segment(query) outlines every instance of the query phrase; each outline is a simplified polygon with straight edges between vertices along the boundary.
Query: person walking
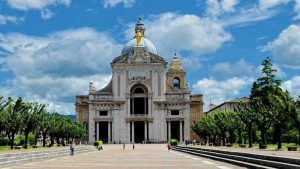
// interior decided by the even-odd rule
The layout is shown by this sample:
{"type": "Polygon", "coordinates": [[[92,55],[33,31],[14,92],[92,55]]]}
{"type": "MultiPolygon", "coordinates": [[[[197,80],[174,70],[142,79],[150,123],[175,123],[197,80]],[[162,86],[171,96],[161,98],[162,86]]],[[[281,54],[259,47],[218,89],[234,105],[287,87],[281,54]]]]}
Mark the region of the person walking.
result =
{"type": "Polygon", "coordinates": [[[133,151],[135,148],[135,146],[133,142],[133,151]]]}
{"type": "Polygon", "coordinates": [[[170,147],[170,143],[167,144],[168,151],[170,151],[171,145],[170,147]]]}
{"type": "Polygon", "coordinates": [[[70,155],[73,156],[74,154],[74,145],[75,147],[74,142],[71,141],[70,144],[70,155]]]}
{"type": "Polygon", "coordinates": [[[125,144],[123,144],[123,150],[125,150],[125,144]]]}

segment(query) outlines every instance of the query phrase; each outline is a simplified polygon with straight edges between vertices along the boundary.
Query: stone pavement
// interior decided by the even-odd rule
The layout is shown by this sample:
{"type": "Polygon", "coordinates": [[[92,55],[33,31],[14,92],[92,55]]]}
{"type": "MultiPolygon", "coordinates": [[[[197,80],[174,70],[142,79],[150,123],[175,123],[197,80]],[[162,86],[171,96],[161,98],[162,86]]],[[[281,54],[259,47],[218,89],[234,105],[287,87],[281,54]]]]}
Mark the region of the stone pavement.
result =
{"type": "Polygon", "coordinates": [[[122,145],[118,144],[116,145],[103,145],[104,150],[91,152],[87,153],[78,154],[77,155],[75,151],[75,156],[69,156],[53,159],[43,161],[39,161],[20,165],[10,166],[4,167],[7,169],[19,168],[22,169],[28,168],[33,169],[41,168],[45,169],[56,168],[91,168],[120,169],[178,169],[229,169],[242,168],[233,165],[204,158],[189,155],[173,151],[168,151],[166,145],[167,144],[145,144],[147,145],[139,144],[135,144],[135,150],[133,150],[131,144],[127,144],[125,150],[122,150],[122,145]]]}

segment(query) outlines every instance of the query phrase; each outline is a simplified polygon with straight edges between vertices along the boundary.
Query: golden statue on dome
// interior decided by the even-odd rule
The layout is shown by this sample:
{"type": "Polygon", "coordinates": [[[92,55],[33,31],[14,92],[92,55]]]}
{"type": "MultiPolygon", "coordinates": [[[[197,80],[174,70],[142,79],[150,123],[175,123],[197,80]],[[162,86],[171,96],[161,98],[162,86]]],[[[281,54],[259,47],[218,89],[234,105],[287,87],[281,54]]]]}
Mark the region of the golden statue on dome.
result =
{"type": "Polygon", "coordinates": [[[139,18],[137,23],[136,24],[135,31],[136,45],[140,45],[142,40],[143,35],[144,37],[144,32],[145,30],[144,25],[141,19],[142,18],[139,18]]]}
{"type": "Polygon", "coordinates": [[[135,34],[136,40],[136,45],[140,45],[142,39],[142,35],[140,31],[136,31],[136,36],[135,34]]]}

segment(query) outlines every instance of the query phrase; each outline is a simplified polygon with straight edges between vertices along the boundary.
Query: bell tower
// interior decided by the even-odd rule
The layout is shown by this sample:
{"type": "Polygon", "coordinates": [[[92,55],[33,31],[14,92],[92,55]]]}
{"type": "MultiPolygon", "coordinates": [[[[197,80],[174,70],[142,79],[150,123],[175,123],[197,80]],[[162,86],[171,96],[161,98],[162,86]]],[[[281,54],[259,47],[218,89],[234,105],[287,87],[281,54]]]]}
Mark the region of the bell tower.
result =
{"type": "Polygon", "coordinates": [[[176,53],[175,52],[173,60],[170,62],[170,66],[169,69],[167,73],[167,90],[170,91],[186,91],[187,89],[186,80],[186,76],[185,78],[186,73],[183,69],[182,64],[179,58],[178,58],[176,53]]]}

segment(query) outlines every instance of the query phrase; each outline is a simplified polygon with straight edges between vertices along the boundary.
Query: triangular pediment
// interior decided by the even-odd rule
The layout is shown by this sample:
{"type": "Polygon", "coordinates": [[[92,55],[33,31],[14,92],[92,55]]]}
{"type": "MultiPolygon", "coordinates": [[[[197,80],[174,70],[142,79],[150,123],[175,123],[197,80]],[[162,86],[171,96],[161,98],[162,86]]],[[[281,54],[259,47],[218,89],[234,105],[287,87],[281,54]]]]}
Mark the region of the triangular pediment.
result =
{"type": "Polygon", "coordinates": [[[161,63],[165,65],[167,64],[163,57],[156,55],[150,52],[145,51],[143,47],[138,47],[133,51],[131,52],[117,57],[113,60],[112,64],[121,63],[129,63],[127,64],[136,63],[161,63]]]}

